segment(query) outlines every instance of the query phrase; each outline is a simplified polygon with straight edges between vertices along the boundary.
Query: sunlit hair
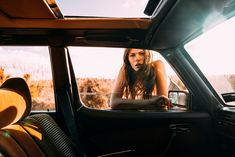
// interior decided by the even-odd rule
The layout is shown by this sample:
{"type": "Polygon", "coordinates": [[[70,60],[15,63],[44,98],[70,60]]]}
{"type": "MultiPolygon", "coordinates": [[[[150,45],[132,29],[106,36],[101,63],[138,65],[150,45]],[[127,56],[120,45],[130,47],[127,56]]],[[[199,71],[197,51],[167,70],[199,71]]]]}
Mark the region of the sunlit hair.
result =
{"type": "Polygon", "coordinates": [[[130,48],[126,48],[124,54],[123,59],[124,63],[123,65],[125,72],[125,78],[123,83],[124,89],[124,95],[126,98],[130,97],[134,99],[137,96],[137,92],[142,94],[143,99],[147,99],[152,97],[152,92],[154,88],[155,80],[155,73],[154,69],[151,65],[150,63],[152,62],[152,52],[151,54],[149,50],[143,50],[145,53],[145,64],[144,64],[142,69],[137,72],[135,72],[133,68],[132,68],[128,58],[128,56],[131,50],[130,48]],[[138,84],[143,86],[135,86],[138,84]],[[137,89],[136,87],[137,87],[139,88],[137,89]]]}

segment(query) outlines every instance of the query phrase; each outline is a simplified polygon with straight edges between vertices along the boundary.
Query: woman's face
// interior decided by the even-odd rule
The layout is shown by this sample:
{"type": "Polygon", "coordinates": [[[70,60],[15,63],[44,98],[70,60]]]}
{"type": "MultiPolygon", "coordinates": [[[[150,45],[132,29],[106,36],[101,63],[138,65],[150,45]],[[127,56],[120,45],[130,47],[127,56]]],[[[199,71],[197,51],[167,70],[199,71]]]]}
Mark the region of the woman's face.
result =
{"type": "Polygon", "coordinates": [[[131,49],[129,52],[128,57],[128,61],[129,59],[130,64],[134,71],[137,71],[142,68],[145,62],[145,51],[142,49],[131,49]]]}

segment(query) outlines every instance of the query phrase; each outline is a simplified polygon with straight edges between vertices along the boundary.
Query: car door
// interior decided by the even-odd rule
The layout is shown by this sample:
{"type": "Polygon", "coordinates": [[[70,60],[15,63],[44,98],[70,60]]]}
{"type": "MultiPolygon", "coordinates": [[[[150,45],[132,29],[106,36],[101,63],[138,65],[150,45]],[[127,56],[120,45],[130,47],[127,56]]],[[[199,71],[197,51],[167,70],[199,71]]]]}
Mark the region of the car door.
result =
{"type": "Polygon", "coordinates": [[[114,155],[121,156],[154,156],[181,155],[202,155],[202,152],[207,153],[204,148],[208,149],[209,133],[211,123],[209,114],[205,112],[194,112],[190,111],[182,112],[176,112],[166,111],[168,112],[154,111],[147,112],[145,111],[113,111],[109,110],[101,111],[102,110],[89,109],[82,107],[78,112],[78,123],[82,131],[82,135],[85,145],[86,152],[92,156],[110,156],[114,155]]]}
{"type": "MultiPolygon", "coordinates": [[[[211,136],[211,115],[197,104],[203,103],[197,95],[195,97],[191,91],[189,95],[190,101],[182,108],[177,107],[168,111],[158,110],[113,110],[108,107],[102,107],[102,93],[101,82],[107,82],[111,80],[107,79],[90,78],[88,81],[84,78],[75,78],[78,80],[78,84],[80,100],[79,104],[80,106],[75,115],[80,136],[84,145],[84,149],[88,156],[169,156],[174,155],[189,156],[187,155],[194,156],[209,154],[212,147],[211,136]],[[97,109],[94,105],[98,106],[97,109]],[[96,89],[100,88],[100,91],[96,89]],[[85,96],[88,99],[84,99],[85,96]]],[[[86,53],[90,50],[101,65],[105,56],[100,53],[107,50],[103,49],[98,52],[92,48],[84,49],[74,48],[69,48],[73,65],[80,63],[84,60],[89,61],[89,59],[84,59],[82,54],[86,53]],[[80,60],[75,61],[74,58],[76,55],[80,56],[80,60]]],[[[74,67],[75,74],[80,71],[89,71],[88,69],[84,70],[80,64],[78,70],[74,67]]],[[[92,65],[90,61],[87,66],[98,67],[98,65],[92,65]]],[[[100,69],[103,73],[107,69],[100,69]]],[[[97,67],[94,71],[100,70],[97,67]]],[[[114,49],[108,53],[112,53],[114,49]]],[[[86,68],[86,64],[82,65],[86,68]]],[[[79,77],[83,76],[81,73],[79,77]]]]}
{"type": "Polygon", "coordinates": [[[234,13],[230,13],[229,15],[225,14],[224,17],[230,16],[221,23],[216,26],[212,29],[205,32],[200,36],[194,40],[190,42],[185,46],[186,50],[189,54],[194,60],[201,72],[204,81],[207,87],[211,92],[213,96],[216,100],[210,101],[211,107],[211,111],[213,115],[213,123],[214,127],[213,132],[215,133],[216,137],[217,148],[221,156],[230,156],[234,154],[234,138],[235,128],[234,123],[235,119],[234,114],[235,99],[234,94],[235,89],[234,74],[235,73],[234,68],[234,29],[235,22],[234,13]],[[205,56],[211,56],[209,61],[205,59],[205,56]]]}

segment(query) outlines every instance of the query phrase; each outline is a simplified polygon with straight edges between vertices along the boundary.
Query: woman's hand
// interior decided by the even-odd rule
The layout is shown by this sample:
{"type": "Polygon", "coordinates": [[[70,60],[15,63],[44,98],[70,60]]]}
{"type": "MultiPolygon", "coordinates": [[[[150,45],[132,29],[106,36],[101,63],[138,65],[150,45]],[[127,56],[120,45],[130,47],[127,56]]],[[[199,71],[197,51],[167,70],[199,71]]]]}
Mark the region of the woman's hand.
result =
{"type": "Polygon", "coordinates": [[[155,96],[151,98],[151,104],[146,108],[149,109],[154,109],[152,110],[156,109],[167,110],[172,107],[172,103],[171,102],[166,96],[162,95],[160,96],[155,96]]]}

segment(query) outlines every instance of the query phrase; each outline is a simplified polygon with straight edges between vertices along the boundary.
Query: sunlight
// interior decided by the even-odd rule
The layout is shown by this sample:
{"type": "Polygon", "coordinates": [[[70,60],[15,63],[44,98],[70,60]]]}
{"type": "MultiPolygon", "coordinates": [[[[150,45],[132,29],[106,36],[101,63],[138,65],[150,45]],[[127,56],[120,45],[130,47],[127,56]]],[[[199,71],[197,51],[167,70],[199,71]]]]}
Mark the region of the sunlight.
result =
{"type": "Polygon", "coordinates": [[[24,74],[30,74],[31,76],[31,80],[45,80],[52,79],[51,69],[48,50],[48,47],[28,46],[22,47],[18,47],[4,46],[0,48],[0,54],[1,52],[2,56],[0,59],[0,64],[1,62],[0,68],[3,68],[4,70],[5,75],[13,76],[18,77],[23,77],[24,74]]]}
{"type": "Polygon", "coordinates": [[[185,49],[189,52],[191,56],[199,66],[204,73],[209,74],[234,74],[235,70],[233,65],[235,56],[234,49],[235,51],[234,37],[235,39],[235,17],[234,17],[229,20],[223,23],[208,31],[202,35],[185,45],[185,49]],[[223,57],[226,62],[226,63],[221,62],[221,57],[223,57]],[[209,60],[210,64],[206,64],[209,60]],[[232,66],[227,66],[230,64],[232,66]]]}
{"type": "MultiPolygon", "coordinates": [[[[77,77],[85,78],[89,77],[94,78],[105,78],[114,79],[116,78],[121,67],[123,63],[123,60],[124,48],[108,48],[80,47],[69,47],[69,49],[76,76],[77,77]]],[[[158,59],[162,60],[165,64],[166,71],[168,75],[175,74],[171,67],[169,65],[162,56],[158,53],[153,51],[153,60],[158,60],[158,59]]]]}
{"type": "Polygon", "coordinates": [[[27,130],[27,132],[31,133],[29,134],[31,135],[35,138],[40,141],[42,141],[43,137],[41,132],[39,132],[39,128],[32,124],[26,124],[28,125],[23,127],[27,130]]]}

